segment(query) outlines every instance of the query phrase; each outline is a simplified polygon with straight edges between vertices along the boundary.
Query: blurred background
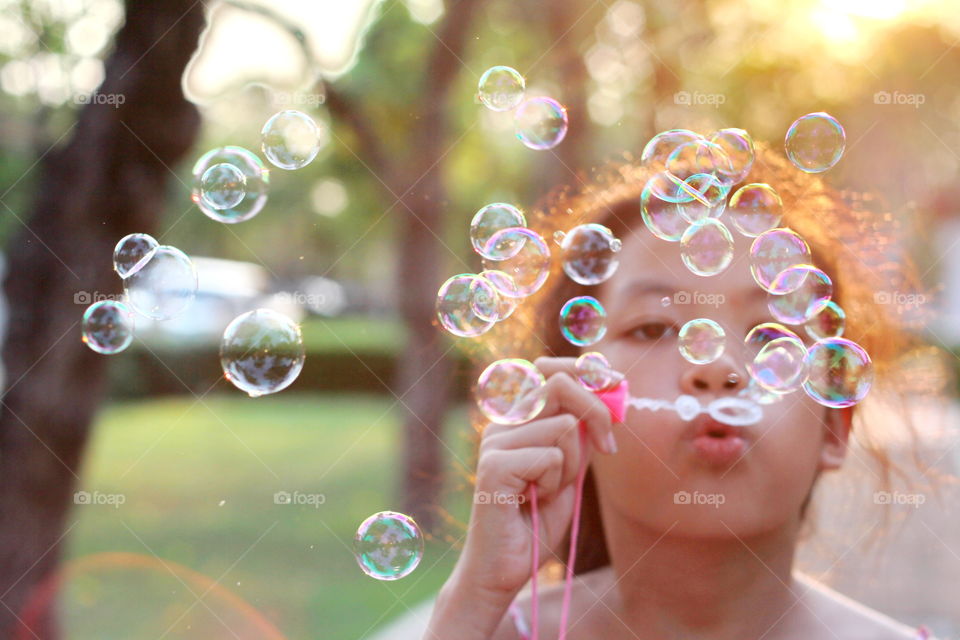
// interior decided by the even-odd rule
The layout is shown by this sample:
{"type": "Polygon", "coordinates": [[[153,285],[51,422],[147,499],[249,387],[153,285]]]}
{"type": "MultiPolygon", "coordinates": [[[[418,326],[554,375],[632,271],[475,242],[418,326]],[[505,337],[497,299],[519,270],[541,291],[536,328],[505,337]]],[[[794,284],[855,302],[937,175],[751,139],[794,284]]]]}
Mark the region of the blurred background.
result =
{"type": "MultiPolygon", "coordinates": [[[[625,152],[637,155],[651,136],[663,129],[740,127],[776,147],[797,116],[827,110],[847,128],[847,153],[826,179],[840,188],[878,193],[919,262],[929,295],[883,292],[891,303],[931,318],[922,330],[936,349],[925,357],[954,366],[960,331],[960,18],[949,0],[840,0],[724,1],[574,0],[547,4],[530,0],[212,0],[0,0],[0,243],[5,286],[0,322],[4,345],[0,460],[0,637],[49,638],[366,638],[433,595],[447,577],[462,544],[470,498],[469,354],[433,326],[433,297],[448,275],[480,269],[466,230],[482,205],[501,200],[529,208],[555,184],[579,184],[592,168],[625,152]],[[79,322],[87,304],[123,293],[110,261],[119,237],[144,231],[194,257],[201,287],[192,313],[173,321],[141,325],[129,350],[106,358],[81,344],[79,322]],[[202,216],[190,197],[193,161],[209,149],[232,143],[259,152],[261,125],[282,108],[304,110],[322,126],[323,145],[317,160],[295,172],[273,170],[268,205],[257,217],[234,226],[202,216]],[[265,305],[300,321],[307,350],[306,367],[292,387],[276,396],[248,399],[223,379],[217,356],[220,333],[235,315],[265,305]],[[514,139],[511,117],[484,109],[475,98],[478,76],[493,65],[512,65],[527,77],[528,95],[550,94],[568,107],[571,125],[567,139],[552,152],[531,151],[514,139]],[[349,546],[358,523],[385,508],[413,514],[428,536],[423,562],[414,574],[393,584],[371,580],[358,569],[349,546]]],[[[851,469],[821,487],[819,537],[801,551],[801,565],[844,592],[909,624],[927,623],[942,637],[960,637],[960,525],[954,488],[880,506],[854,457],[851,469]],[[882,544],[864,543],[883,530],[882,544]]],[[[916,403],[927,460],[943,472],[955,472],[960,457],[953,404],[916,403]]],[[[919,358],[911,374],[952,395],[953,376],[919,358]]],[[[908,452],[894,425],[889,445],[908,452]]]]}

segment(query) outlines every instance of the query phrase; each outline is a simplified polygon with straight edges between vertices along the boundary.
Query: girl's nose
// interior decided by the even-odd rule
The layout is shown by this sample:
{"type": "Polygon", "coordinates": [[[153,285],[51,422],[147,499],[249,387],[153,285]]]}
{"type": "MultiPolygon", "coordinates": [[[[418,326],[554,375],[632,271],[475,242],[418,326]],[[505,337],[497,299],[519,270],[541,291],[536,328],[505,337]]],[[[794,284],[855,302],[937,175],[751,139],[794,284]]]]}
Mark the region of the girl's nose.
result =
{"type": "Polygon", "coordinates": [[[734,392],[746,387],[746,374],[735,366],[732,359],[724,355],[713,362],[702,365],[692,365],[682,374],[680,382],[681,389],[686,393],[695,395],[699,393],[710,392],[715,393],[734,392]]]}

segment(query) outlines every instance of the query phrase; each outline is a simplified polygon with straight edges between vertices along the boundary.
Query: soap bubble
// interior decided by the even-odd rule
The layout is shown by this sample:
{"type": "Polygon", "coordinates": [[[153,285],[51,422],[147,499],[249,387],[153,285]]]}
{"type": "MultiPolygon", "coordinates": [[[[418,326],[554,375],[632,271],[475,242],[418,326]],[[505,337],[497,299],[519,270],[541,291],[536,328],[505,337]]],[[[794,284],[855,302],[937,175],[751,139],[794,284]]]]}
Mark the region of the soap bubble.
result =
{"type": "Polygon", "coordinates": [[[640,205],[642,218],[647,228],[658,238],[671,242],[678,242],[690,223],[682,217],[677,209],[676,203],[661,198],[653,193],[657,190],[653,177],[646,184],[641,194],[640,205]]]}
{"type": "MultiPolygon", "coordinates": [[[[654,136],[645,146],[641,155],[641,163],[650,170],[654,177],[646,185],[652,190],[652,194],[661,200],[672,202],[678,202],[674,199],[676,192],[676,183],[667,173],[667,161],[670,156],[680,145],[703,138],[698,133],[684,129],[674,129],[661,132],[654,136]]],[[[681,200],[688,200],[690,196],[684,195],[681,200]]]]}
{"type": "Polygon", "coordinates": [[[188,256],[175,247],[163,245],[158,247],[146,263],[122,281],[129,305],[140,314],[156,320],[166,320],[181,315],[194,301],[198,285],[196,269],[188,256]]]}
{"type": "Polygon", "coordinates": [[[793,266],[801,264],[808,264],[811,260],[811,254],[809,246],[798,234],[788,228],[777,228],[763,233],[756,237],[751,245],[750,258],[750,266],[753,277],[760,287],[769,292],[774,279],[783,271],[793,266]]]}
{"type": "Polygon", "coordinates": [[[125,350],[133,340],[134,332],[134,319],[133,314],[127,306],[121,302],[112,300],[102,300],[92,304],[86,309],[81,322],[82,341],[93,351],[103,354],[114,354],[125,350]]]}
{"type": "Polygon", "coordinates": [[[773,392],[783,394],[793,392],[800,388],[807,376],[806,349],[802,341],[798,338],[787,336],[773,339],[763,346],[755,358],[747,364],[747,368],[752,378],[762,387],[773,392]]]}
{"type": "Polygon", "coordinates": [[[713,218],[705,218],[690,225],[680,239],[682,261],[692,273],[702,276],[712,276],[724,271],[732,261],[734,249],[733,239],[729,231],[723,223],[713,218]]]}
{"type": "Polygon", "coordinates": [[[588,352],[579,356],[575,362],[575,369],[578,380],[588,391],[596,392],[611,388],[617,385],[623,380],[624,376],[612,368],[604,354],[597,352],[588,352]]]}
{"type": "Polygon", "coordinates": [[[845,312],[835,301],[829,300],[822,310],[806,322],[804,326],[806,333],[814,340],[821,340],[826,338],[839,337],[843,335],[845,327],[845,312]]]}
{"type": "Polygon", "coordinates": [[[483,414],[494,423],[514,425],[523,423],[533,419],[541,412],[546,403],[546,381],[543,375],[531,362],[521,359],[504,359],[491,363],[479,376],[476,394],[476,401],[483,414]]]}
{"type": "Polygon", "coordinates": [[[763,388],[751,377],[746,387],[739,392],[738,396],[749,399],[758,404],[763,405],[770,405],[783,399],[783,395],[763,388]]]}
{"type": "Polygon", "coordinates": [[[754,359],[765,345],[775,339],[786,337],[800,340],[799,336],[784,325],[773,322],[766,322],[754,326],[746,335],[744,341],[748,360],[754,359]]]}
{"type": "Polygon", "coordinates": [[[735,229],[745,236],[750,237],[755,237],[778,226],[782,217],[782,202],[780,197],[774,189],[767,184],[755,183],[746,185],[740,188],[731,196],[728,206],[728,215],[735,229]]]}
{"type": "Polygon", "coordinates": [[[450,278],[442,284],[437,294],[436,311],[438,319],[442,327],[452,334],[461,337],[474,337],[486,332],[494,325],[496,318],[484,318],[477,315],[475,302],[478,292],[484,295],[494,295],[493,286],[488,280],[480,278],[474,274],[458,274],[450,278]]]}
{"type": "Polygon", "coordinates": [[[715,176],[723,187],[729,187],[732,183],[730,176],[733,172],[733,164],[719,145],[704,139],[699,139],[681,144],[667,157],[666,170],[667,176],[681,189],[675,196],[679,201],[686,200],[680,192],[689,197],[696,199],[705,205],[710,204],[697,189],[690,188],[686,183],[687,179],[696,174],[709,174],[715,176]]]}
{"type": "Polygon", "coordinates": [[[745,179],[753,165],[755,158],[754,144],[752,138],[747,131],[737,128],[725,128],[715,132],[709,137],[709,141],[718,145],[724,152],[730,160],[730,166],[721,168],[721,173],[725,176],[724,184],[730,185],[738,183],[745,179]]]}
{"type": "Polygon", "coordinates": [[[523,99],[525,84],[524,77],[516,70],[507,66],[494,66],[486,71],[481,77],[478,84],[478,95],[481,102],[488,108],[494,111],[508,111],[518,106],[523,99]]]}
{"type": "Polygon", "coordinates": [[[586,346],[594,344],[603,338],[606,332],[606,311],[598,300],[590,296],[578,296],[567,301],[562,307],[559,315],[561,333],[568,342],[577,346],[586,346]]]}
{"type": "Polygon", "coordinates": [[[807,355],[807,364],[809,371],[809,376],[803,387],[808,396],[820,404],[828,407],[837,408],[849,407],[861,401],[868,393],[873,383],[874,373],[872,362],[866,351],[859,344],[844,338],[835,337],[817,341],[810,348],[807,355]]]}
{"type": "Polygon", "coordinates": [[[786,324],[803,324],[819,313],[831,299],[833,291],[832,281],[823,271],[811,265],[796,265],[785,270],[778,275],[771,284],[767,307],[775,319],[786,324]]]}
{"type": "Polygon", "coordinates": [[[698,318],[685,323],[678,334],[678,345],[680,353],[686,360],[694,364],[707,364],[716,360],[723,354],[725,347],[725,332],[719,324],[712,320],[704,318],[698,318]]]}
{"type": "Polygon", "coordinates": [[[261,308],[240,315],[229,324],[223,334],[220,347],[220,361],[225,376],[232,384],[252,397],[279,392],[294,382],[302,369],[305,358],[305,351],[299,326],[293,320],[271,309],[261,308]]]}
{"type": "Polygon", "coordinates": [[[285,110],[277,113],[267,120],[261,131],[261,149],[271,163],[281,169],[290,170],[300,169],[310,163],[317,155],[321,147],[321,130],[310,116],[297,110],[285,110]]]}
{"type": "Polygon", "coordinates": [[[665,296],[661,298],[660,303],[662,307],[667,307],[671,305],[672,301],[670,297],[669,296],[665,296]]]}
{"type": "Polygon", "coordinates": [[[113,256],[114,269],[121,278],[125,278],[142,268],[152,257],[159,245],[153,237],[144,233],[133,233],[122,238],[116,245],[113,256]]]}
{"type": "Polygon", "coordinates": [[[475,251],[484,257],[496,260],[512,257],[522,246],[522,242],[515,245],[495,246],[490,248],[492,254],[488,255],[485,252],[490,239],[496,232],[507,228],[526,227],[526,221],[522,212],[515,206],[504,203],[491,203],[478,210],[471,221],[470,230],[471,243],[475,251]]]}
{"type": "Polygon", "coordinates": [[[217,210],[229,209],[238,205],[244,199],[246,186],[246,179],[242,171],[234,165],[226,162],[213,165],[206,169],[201,177],[200,185],[201,197],[206,205],[217,210]]]}
{"type": "Polygon", "coordinates": [[[209,151],[199,158],[192,169],[194,183],[191,194],[191,199],[205,215],[216,221],[226,223],[238,223],[252,218],[262,210],[266,202],[269,188],[269,172],[257,155],[239,146],[226,146],[209,151]],[[218,164],[231,164],[243,174],[245,185],[242,199],[235,205],[220,209],[209,205],[203,195],[203,178],[208,170],[218,164]]]}
{"type": "Polygon", "coordinates": [[[492,282],[486,278],[478,275],[470,281],[470,301],[471,309],[476,316],[484,321],[491,321],[495,322],[500,320],[501,297],[492,282]]]}
{"type": "Polygon", "coordinates": [[[401,579],[414,571],[422,559],[424,548],[424,538],[414,519],[404,514],[391,511],[384,511],[373,514],[361,523],[354,537],[353,552],[360,567],[368,576],[380,580],[389,581],[401,579]]]}
{"type": "Polygon", "coordinates": [[[499,304],[496,313],[496,321],[502,321],[508,318],[514,311],[518,305],[521,298],[518,287],[512,277],[507,273],[497,270],[485,270],[478,275],[488,281],[493,287],[498,295],[499,304]]]}
{"type": "Polygon", "coordinates": [[[808,173],[821,173],[833,167],[842,157],[845,147],[845,130],[835,118],[823,111],[806,115],[796,120],[786,133],[785,148],[789,159],[799,169],[808,173]]]}
{"type": "Polygon", "coordinates": [[[622,247],[621,241],[613,236],[612,232],[607,227],[597,224],[591,223],[577,226],[562,236],[561,247],[561,258],[563,271],[578,284],[593,285],[603,282],[613,275],[619,265],[618,253],[622,247]]]}
{"type": "Polygon", "coordinates": [[[678,187],[678,198],[681,192],[686,193],[697,192],[699,196],[676,204],[678,213],[688,222],[692,222],[709,217],[718,218],[723,212],[726,206],[726,197],[729,188],[722,185],[720,181],[714,174],[699,173],[689,177],[684,181],[686,186],[683,190],[678,187]]]}
{"type": "Polygon", "coordinates": [[[534,97],[526,100],[518,106],[515,115],[516,135],[521,142],[530,149],[539,150],[545,150],[554,148],[563,140],[566,135],[568,127],[568,117],[566,109],[554,99],[546,97],[534,97]]]}
{"type": "MultiPolygon", "coordinates": [[[[512,277],[521,296],[526,297],[534,293],[542,287],[550,274],[550,251],[541,236],[532,230],[524,228],[508,228],[495,232],[486,247],[521,246],[510,258],[502,260],[483,259],[484,268],[503,271],[512,277]]],[[[493,248],[486,252],[497,253],[493,248]]]]}

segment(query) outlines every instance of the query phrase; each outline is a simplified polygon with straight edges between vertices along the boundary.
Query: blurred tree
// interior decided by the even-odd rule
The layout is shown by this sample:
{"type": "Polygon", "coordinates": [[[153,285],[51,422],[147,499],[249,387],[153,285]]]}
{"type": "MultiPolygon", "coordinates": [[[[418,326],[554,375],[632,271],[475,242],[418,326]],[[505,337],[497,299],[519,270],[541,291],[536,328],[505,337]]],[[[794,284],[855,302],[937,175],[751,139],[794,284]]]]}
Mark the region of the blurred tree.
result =
{"type": "Polygon", "coordinates": [[[5,287],[11,310],[11,329],[2,354],[11,381],[3,397],[0,419],[0,601],[0,637],[55,638],[58,633],[49,603],[43,603],[38,618],[25,629],[19,617],[27,606],[35,606],[45,580],[52,579],[59,559],[61,542],[71,528],[66,522],[91,419],[102,396],[106,359],[87,348],[79,338],[79,320],[91,292],[116,289],[117,279],[107,266],[117,239],[130,232],[155,232],[173,165],[193,145],[200,123],[196,108],[181,95],[181,75],[203,27],[203,4],[190,0],[128,0],[125,19],[105,68],[105,79],[97,91],[100,96],[123,96],[122,105],[93,100],[81,110],[67,142],[40,157],[42,172],[31,214],[9,244],[9,269],[5,287]]]}

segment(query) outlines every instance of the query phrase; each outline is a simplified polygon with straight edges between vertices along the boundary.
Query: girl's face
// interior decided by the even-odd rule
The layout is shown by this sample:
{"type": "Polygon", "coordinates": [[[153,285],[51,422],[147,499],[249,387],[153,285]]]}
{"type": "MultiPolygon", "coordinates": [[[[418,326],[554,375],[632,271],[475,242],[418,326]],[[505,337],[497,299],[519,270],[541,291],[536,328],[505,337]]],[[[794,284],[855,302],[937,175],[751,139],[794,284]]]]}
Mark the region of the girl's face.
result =
{"type": "MultiPolygon", "coordinates": [[[[843,458],[851,411],[824,409],[799,390],[763,408],[763,419],[755,425],[739,428],[738,435],[721,432],[705,413],[686,423],[674,411],[629,409],[625,423],[617,426],[618,455],[593,457],[592,464],[604,508],[616,510],[620,517],[676,534],[708,537],[755,534],[799,521],[801,507],[819,470],[837,467],[843,458]]],[[[774,321],[766,306],[767,295],[754,281],[749,270],[749,239],[737,236],[733,262],[723,273],[709,277],[694,276],[681,262],[678,244],[661,241],[642,228],[625,234],[618,272],[598,288],[597,296],[608,312],[608,330],[603,340],[590,348],[603,353],[615,369],[626,374],[632,396],[673,400],[683,393],[697,397],[703,405],[716,398],[735,395],[748,384],[743,338],[757,324],[774,321]],[[718,323],[727,334],[724,355],[709,364],[694,365],[679,354],[677,334],[685,321],[706,317],[718,323]]],[[[803,327],[791,327],[805,340],[803,327]]]]}

